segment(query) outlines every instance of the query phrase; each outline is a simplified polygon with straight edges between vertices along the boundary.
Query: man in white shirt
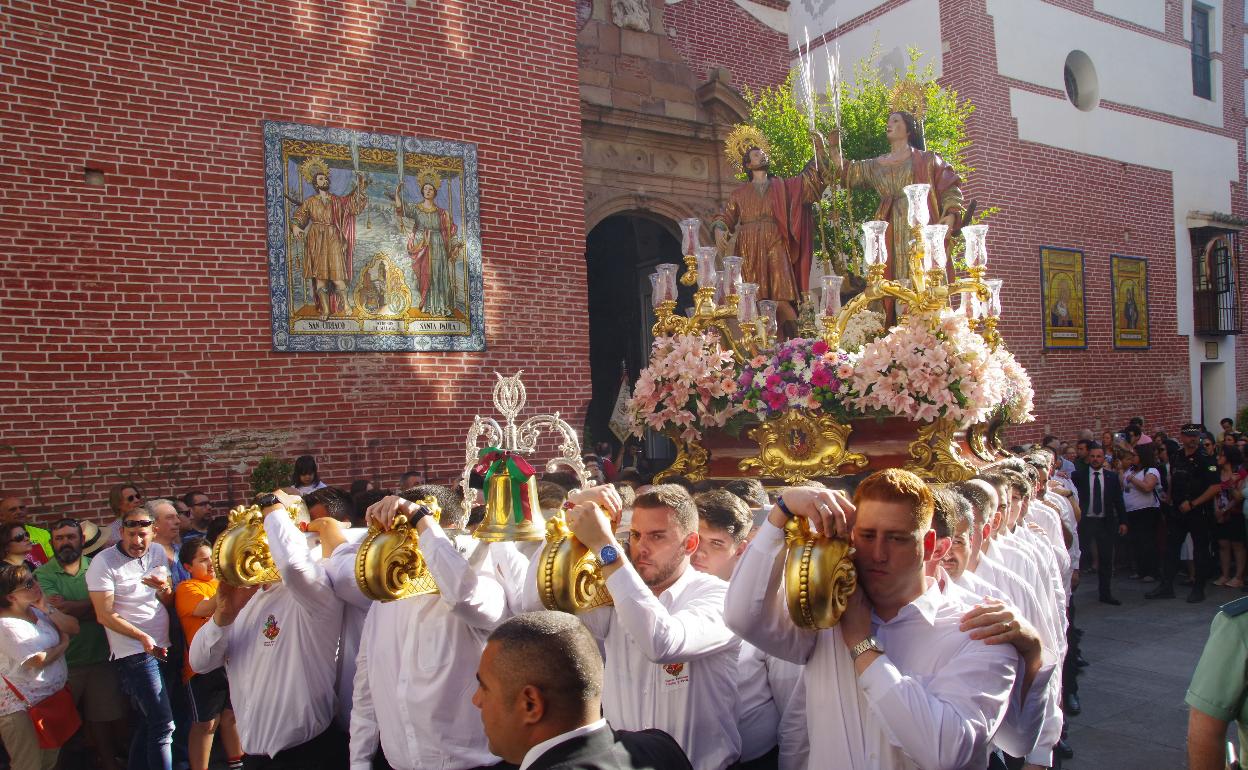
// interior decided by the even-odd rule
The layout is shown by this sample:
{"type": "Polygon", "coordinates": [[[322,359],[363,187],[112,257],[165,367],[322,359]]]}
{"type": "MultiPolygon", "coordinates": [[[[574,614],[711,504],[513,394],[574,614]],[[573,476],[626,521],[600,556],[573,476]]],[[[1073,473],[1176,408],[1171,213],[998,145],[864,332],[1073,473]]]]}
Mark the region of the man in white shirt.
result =
{"type": "Polygon", "coordinates": [[[250,589],[235,588],[222,581],[219,587],[218,606],[211,620],[198,631],[190,648],[190,664],[195,671],[210,671],[224,664],[231,686],[231,694],[247,770],[340,770],[347,765],[345,737],[334,727],[336,663],[343,615],[342,603],[336,596],[322,562],[310,552],[305,534],[299,531],[286,508],[300,498],[280,492],[259,498],[269,550],[281,578],[280,582],[250,589]]]}
{"type": "MultiPolygon", "coordinates": [[[[779,766],[782,754],[791,757],[806,754],[805,740],[786,746],[781,744],[779,729],[782,715],[791,702],[802,673],[802,666],[766,654],[752,645],[742,642],[738,660],[738,674],[740,705],[739,728],[742,742],[741,758],[734,770],[760,770],[779,766]]],[[[753,520],[752,512],[741,498],[725,490],[714,490],[697,494],[694,499],[699,515],[699,547],[691,559],[694,569],[728,580],[746,547],[753,520]]]]}
{"type": "Polygon", "coordinates": [[[987,645],[959,629],[967,606],[947,599],[923,571],[937,540],[930,527],[933,510],[932,494],[921,478],[901,469],[888,469],[871,475],[857,487],[854,504],[839,493],[804,487],[784,491],[734,573],[725,611],[729,626],[768,653],[805,665],[810,757],[850,768],[986,768],[991,741],[1005,714],[1016,675],[1017,655],[1011,647],[987,645]],[[851,538],[859,584],[837,626],[820,632],[796,627],[788,615],[783,593],[784,525],[792,515],[810,519],[819,533],[851,538]]]}
{"type": "Polygon", "coordinates": [[[449,489],[428,484],[388,497],[368,508],[368,519],[384,529],[401,513],[417,528],[421,553],[439,591],[395,601],[373,603],[365,623],[358,655],[351,725],[351,770],[369,770],[379,743],[389,764],[396,770],[472,768],[494,762],[481,723],[468,696],[474,685],[473,675],[490,631],[507,616],[506,596],[489,559],[475,565],[457,548],[430,509],[416,502],[427,496],[433,497],[446,521],[459,523],[464,516],[459,501],[449,489]]]}
{"type": "Polygon", "coordinates": [[[602,716],[603,663],[595,639],[574,616],[559,612],[541,611],[515,616],[498,626],[489,638],[477,669],[477,688],[471,701],[478,709],[491,750],[521,770],[567,769],[592,767],[607,770],[649,769],[679,770],[691,768],[687,758],[671,736],[659,730],[616,732],[602,716]]]}
{"type": "MultiPolygon", "coordinates": [[[[695,571],[689,563],[699,544],[697,511],[692,498],[682,487],[661,483],[634,501],[627,559],[615,539],[609,517],[595,503],[579,503],[567,512],[568,524],[577,539],[598,555],[614,606],[594,609],[579,616],[596,638],[604,639],[607,665],[603,699],[604,715],[617,728],[632,730],[659,728],[673,736],[698,770],[723,770],[739,757],[737,670],[739,642],[723,621],[724,594],[728,585],[721,579],[695,571]]],[[[531,567],[527,581],[534,584],[535,574],[531,567]]]]}
{"type": "Polygon", "coordinates": [[[120,539],[96,555],[87,570],[86,583],[97,619],[105,629],[114,665],[117,669],[123,692],[129,695],[140,717],[133,726],[130,752],[132,758],[146,757],[147,766],[156,770],[170,770],[172,766],[172,737],[175,725],[168,691],[162,669],[168,655],[170,617],[166,607],[173,594],[168,563],[163,547],[153,546],[154,503],[131,508],[119,517],[120,539]]]}

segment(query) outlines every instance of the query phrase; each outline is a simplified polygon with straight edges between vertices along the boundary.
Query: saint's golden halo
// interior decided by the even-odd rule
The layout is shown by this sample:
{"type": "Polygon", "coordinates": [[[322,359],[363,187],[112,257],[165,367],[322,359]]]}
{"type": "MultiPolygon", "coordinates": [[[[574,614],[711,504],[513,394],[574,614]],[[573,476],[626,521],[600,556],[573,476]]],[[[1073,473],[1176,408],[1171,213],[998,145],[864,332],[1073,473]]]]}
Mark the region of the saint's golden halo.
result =
{"type": "Polygon", "coordinates": [[[744,173],[742,166],[743,154],[750,148],[757,147],[768,153],[770,149],[767,139],[758,128],[747,124],[740,124],[735,127],[725,140],[725,157],[731,166],[740,173],[744,173]]]}
{"type": "Polygon", "coordinates": [[[431,170],[423,170],[417,177],[419,188],[423,190],[423,187],[427,184],[434,186],[435,190],[439,189],[442,179],[440,175],[435,171],[431,170]]]}
{"type": "Polygon", "coordinates": [[[306,159],[299,167],[300,174],[309,184],[314,184],[315,178],[318,174],[330,175],[330,171],[326,162],[321,157],[313,156],[306,159]]]}
{"type": "Polygon", "coordinates": [[[898,81],[890,91],[889,100],[889,107],[891,112],[905,111],[910,113],[919,121],[923,120],[927,108],[926,93],[923,85],[913,80],[904,79],[898,81]]]}

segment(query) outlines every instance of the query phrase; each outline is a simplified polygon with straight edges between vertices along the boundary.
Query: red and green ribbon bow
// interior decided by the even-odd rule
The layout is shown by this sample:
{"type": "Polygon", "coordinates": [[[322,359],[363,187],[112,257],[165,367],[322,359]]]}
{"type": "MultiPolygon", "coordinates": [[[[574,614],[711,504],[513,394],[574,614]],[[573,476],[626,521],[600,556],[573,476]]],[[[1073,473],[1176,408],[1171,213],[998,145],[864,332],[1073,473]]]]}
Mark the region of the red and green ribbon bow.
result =
{"type": "Polygon", "coordinates": [[[516,524],[534,520],[533,512],[530,507],[530,500],[525,488],[525,483],[534,475],[535,471],[525,458],[518,453],[493,447],[488,447],[480,451],[474,471],[484,476],[484,486],[488,492],[490,479],[498,473],[505,474],[509,479],[511,494],[511,516],[516,524]]]}

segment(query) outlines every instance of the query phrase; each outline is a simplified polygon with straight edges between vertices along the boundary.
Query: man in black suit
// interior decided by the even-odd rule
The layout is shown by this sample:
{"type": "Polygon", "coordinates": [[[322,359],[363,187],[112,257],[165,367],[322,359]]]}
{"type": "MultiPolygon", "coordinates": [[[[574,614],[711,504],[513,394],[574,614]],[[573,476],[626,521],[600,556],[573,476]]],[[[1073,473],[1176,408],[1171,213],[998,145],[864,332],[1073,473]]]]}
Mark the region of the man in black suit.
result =
{"type": "Polygon", "coordinates": [[[477,671],[478,687],[472,701],[479,708],[490,751],[505,760],[497,768],[522,767],[529,770],[692,770],[689,760],[675,740],[665,732],[653,729],[635,732],[614,731],[602,717],[601,702],[604,664],[593,635],[574,615],[543,611],[517,615],[498,626],[490,635],[477,671]]]}
{"type": "Polygon", "coordinates": [[[1126,535],[1127,528],[1124,522],[1126,518],[1124,498],[1120,480],[1116,473],[1104,467],[1105,459],[1104,449],[1099,443],[1091,442],[1088,448],[1088,465],[1077,469],[1072,479],[1077,491],[1083,515],[1078,526],[1088,540],[1095,543],[1098,553],[1099,566],[1098,581],[1100,601],[1114,606],[1122,603],[1111,594],[1111,582],[1114,560],[1114,548],[1116,535],[1126,535]]]}

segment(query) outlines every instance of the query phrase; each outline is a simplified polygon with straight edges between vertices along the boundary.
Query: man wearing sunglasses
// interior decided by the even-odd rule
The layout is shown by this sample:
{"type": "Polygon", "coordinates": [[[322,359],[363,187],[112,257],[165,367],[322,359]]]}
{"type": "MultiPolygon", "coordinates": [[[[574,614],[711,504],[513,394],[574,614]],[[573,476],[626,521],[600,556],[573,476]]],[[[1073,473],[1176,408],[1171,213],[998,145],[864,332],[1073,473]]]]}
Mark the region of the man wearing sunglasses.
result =
{"type": "Polygon", "coordinates": [[[132,484],[125,483],[115,485],[109,489],[109,506],[116,518],[107,528],[108,538],[107,545],[113,545],[121,540],[121,523],[123,516],[144,504],[144,496],[141,490],[132,484]]]}
{"type": "Polygon", "coordinates": [[[172,599],[168,560],[163,547],[153,547],[153,526],[156,514],[163,503],[150,503],[124,512],[119,520],[122,539],[98,554],[87,569],[87,587],[98,620],[105,628],[114,665],[121,681],[122,690],[129,695],[139,715],[133,731],[130,752],[132,760],[145,756],[149,770],[171,770],[174,723],[169,693],[161,670],[169,647],[169,615],[165,605],[172,599]]]}
{"type": "Polygon", "coordinates": [[[48,562],[53,556],[50,533],[46,530],[28,523],[28,507],[24,499],[19,496],[5,495],[0,500],[0,525],[15,524],[23,524],[34,546],[26,558],[38,566],[48,562]]]}
{"type": "Polygon", "coordinates": [[[210,520],[218,516],[209,497],[202,491],[194,490],[185,494],[181,500],[188,506],[191,529],[184,533],[183,538],[185,540],[196,536],[206,538],[210,520]]]}

